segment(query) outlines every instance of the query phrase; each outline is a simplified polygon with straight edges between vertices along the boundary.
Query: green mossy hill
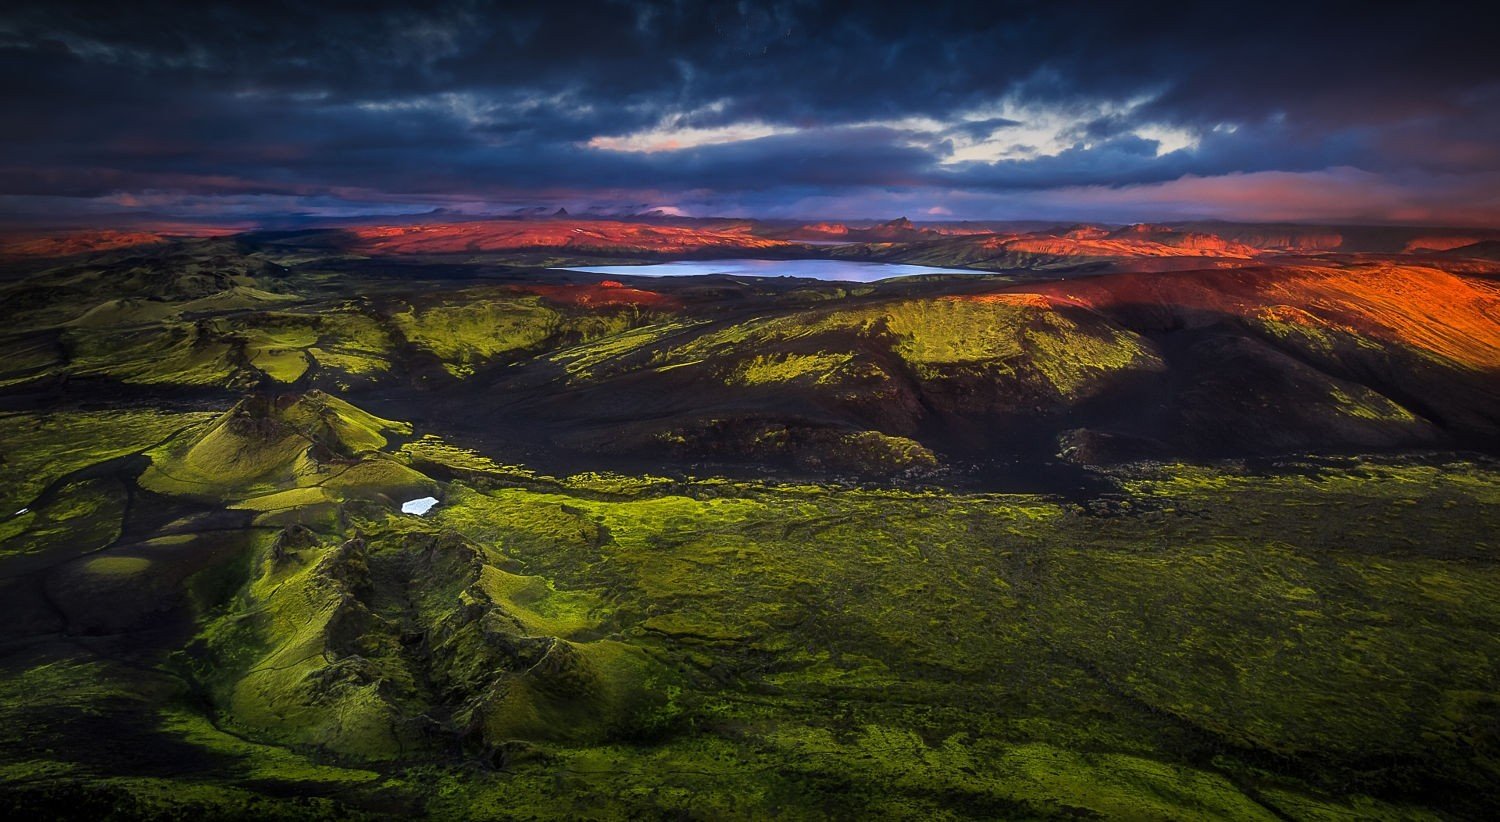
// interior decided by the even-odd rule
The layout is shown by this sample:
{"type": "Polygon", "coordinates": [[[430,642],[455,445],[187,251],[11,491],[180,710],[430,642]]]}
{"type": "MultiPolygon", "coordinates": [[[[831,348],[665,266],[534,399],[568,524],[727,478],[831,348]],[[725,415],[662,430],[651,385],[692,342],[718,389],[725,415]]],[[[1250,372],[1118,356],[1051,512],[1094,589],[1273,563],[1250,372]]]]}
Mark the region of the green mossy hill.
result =
{"type": "Polygon", "coordinates": [[[110,797],[120,808],[202,809],[211,819],[294,794],[325,798],[310,811],[471,819],[696,817],[905,818],[1421,819],[1478,817],[1500,800],[1497,737],[1500,578],[1492,569],[1500,479],[1492,465],[1348,458],[1257,466],[1142,464],[1116,471],[1117,493],[1076,505],[1044,497],[592,475],[548,480],[428,440],[405,450],[468,468],[426,518],[395,515],[388,506],[334,500],[344,513],[329,521],[249,529],[245,541],[150,534],[59,569],[46,592],[89,643],[51,642],[61,626],[23,618],[29,601],[14,584],[1,592],[7,635],[29,637],[0,659],[0,774],[0,802],[28,808],[58,797],[110,797]],[[133,632],[157,619],[149,604],[186,586],[199,618],[189,637],[133,632]],[[92,655],[117,631],[163,643],[159,664],[126,665],[92,655]]]}
{"type": "Polygon", "coordinates": [[[1056,401],[1074,401],[1097,393],[1111,373],[1161,370],[1164,366],[1148,341],[1090,312],[1057,308],[1024,294],[1011,299],[910,301],[891,308],[884,324],[898,338],[897,352],[927,380],[948,380],[977,368],[989,379],[1026,386],[1056,401]]]}
{"type": "Polygon", "coordinates": [[[728,385],[825,387],[831,391],[876,380],[890,381],[906,371],[931,402],[995,411],[1061,407],[1097,395],[1122,375],[1163,370],[1164,364],[1150,342],[1095,313],[1070,307],[1058,308],[1030,295],[1004,295],[983,300],[925,299],[878,302],[855,308],[820,308],[741,323],[706,333],[657,353],[649,365],[660,369],[693,366],[714,369],[728,385]]]}
{"type": "Polygon", "coordinates": [[[506,300],[490,300],[412,309],[391,315],[394,325],[409,342],[436,355],[453,374],[460,375],[470,372],[474,365],[502,353],[528,349],[537,346],[554,335],[561,324],[561,315],[535,298],[518,298],[506,300]]]}
{"type": "Polygon", "coordinates": [[[632,362],[650,356],[650,349],[664,338],[684,332],[696,324],[679,320],[646,323],[616,332],[605,333],[583,342],[557,349],[550,357],[552,361],[561,363],[573,379],[584,382],[599,379],[608,374],[629,370],[632,362]]]}
{"type": "MultiPolygon", "coordinates": [[[[1500,615],[1486,605],[1500,582],[1485,566],[1499,485],[1492,470],[1458,463],[1436,468],[1375,464],[1264,476],[1241,470],[1168,466],[1135,475],[1127,498],[1079,508],[1038,498],[852,491],[710,483],[623,500],[515,489],[450,493],[438,520],[480,544],[499,544],[528,570],[567,586],[630,602],[615,618],[691,671],[682,722],[701,731],[676,735],[648,753],[608,749],[559,754],[582,775],[568,789],[603,798],[615,788],[675,779],[694,762],[688,798],[608,798],[619,817],[682,804],[744,819],[768,812],[768,791],[814,816],[850,813],[1037,818],[1092,813],[1121,818],[1406,818],[1437,795],[1472,811],[1492,801],[1493,742],[1483,729],[1500,694],[1488,664],[1500,615]],[[829,783],[843,786],[832,805],[817,798],[829,783]]],[[[464,795],[471,801],[516,801],[517,792],[474,784],[464,795]]]]}
{"type": "Polygon", "coordinates": [[[51,413],[22,413],[0,414],[0,487],[0,515],[8,515],[30,502],[47,485],[69,473],[109,460],[146,450],[174,436],[202,426],[215,417],[212,413],[174,413],[144,409],[121,409],[108,411],[59,411],[51,413]]]}
{"type": "Polygon", "coordinates": [[[931,450],[911,439],[869,430],[847,430],[796,422],[736,419],[714,420],[653,435],[656,443],[683,458],[706,457],[789,466],[801,472],[829,472],[873,477],[914,476],[937,469],[940,463],[931,450]]]}
{"type": "Polygon", "coordinates": [[[137,298],[117,298],[107,300],[89,309],[78,317],[68,322],[68,326],[83,328],[103,328],[153,324],[168,320],[181,318],[185,314],[194,313],[254,310],[298,300],[295,295],[277,294],[246,286],[233,286],[227,290],[199,298],[178,302],[137,298]]]}
{"type": "Polygon", "coordinates": [[[453,534],[404,522],[364,522],[379,533],[330,545],[290,532],[253,558],[254,573],[230,609],[209,625],[191,653],[225,724],[268,741],[318,749],[352,760],[378,760],[429,755],[461,747],[480,752],[514,740],[596,742],[629,728],[630,717],[652,704],[644,685],[654,666],[641,652],[615,640],[569,640],[597,623],[598,602],[553,593],[544,582],[518,576],[493,565],[509,561],[453,534]]]}
{"type": "Polygon", "coordinates": [[[51,492],[22,511],[0,520],[0,576],[11,577],[56,563],[59,559],[85,555],[103,548],[119,538],[130,489],[119,478],[112,475],[60,483],[50,488],[51,492]]]}
{"type": "Polygon", "coordinates": [[[1181,388],[1165,420],[1178,441],[1191,444],[1197,452],[1222,455],[1251,452],[1292,453],[1337,442],[1349,447],[1373,449],[1432,445],[1442,439],[1442,428],[1384,395],[1356,381],[1332,376],[1252,337],[1211,336],[1196,341],[1182,353],[1182,371],[1195,377],[1192,383],[1181,388]]]}
{"type": "Polygon", "coordinates": [[[317,390],[299,394],[257,394],[247,397],[200,432],[165,445],[153,452],[153,464],[140,478],[141,485],[157,492],[224,500],[277,492],[288,487],[364,488],[375,493],[389,493],[432,485],[428,480],[378,452],[388,444],[387,434],[411,432],[407,425],[377,418],[339,399],[317,390]]]}
{"type": "Polygon", "coordinates": [[[1303,310],[1292,306],[1273,306],[1244,319],[1244,323],[1268,343],[1330,374],[1351,375],[1379,389],[1360,387],[1361,391],[1342,391],[1346,398],[1335,398],[1353,417],[1390,422],[1417,416],[1449,428],[1491,435],[1500,428],[1500,392],[1493,369],[1472,369],[1415,346],[1358,333],[1353,329],[1323,321],[1303,310]]]}
{"type": "Polygon", "coordinates": [[[443,302],[417,301],[390,315],[391,325],[413,346],[434,355],[451,375],[462,377],[472,374],[475,368],[502,356],[536,355],[597,340],[605,347],[598,351],[581,350],[567,356],[580,362],[574,368],[584,367],[609,354],[622,352],[646,340],[631,330],[657,321],[657,314],[631,306],[599,305],[595,306],[563,305],[534,296],[484,290],[468,294],[446,295],[443,302]]]}
{"type": "Polygon", "coordinates": [[[230,240],[208,240],[180,243],[153,250],[111,253],[38,271],[25,278],[0,283],[0,299],[10,311],[11,328],[32,330],[69,324],[87,326],[139,324],[188,312],[236,310],[297,299],[285,291],[278,268],[270,262],[244,253],[230,240]]]}
{"type": "Polygon", "coordinates": [[[263,381],[286,384],[299,382],[306,374],[328,372],[334,377],[365,376],[389,370],[395,341],[378,320],[360,312],[360,305],[342,305],[323,312],[260,311],[236,312],[233,305],[210,298],[187,305],[152,304],[128,309],[107,305],[102,313],[90,313],[88,322],[75,322],[56,339],[65,359],[54,368],[72,376],[110,377],[127,383],[151,385],[235,386],[263,381]],[[190,312],[196,314],[192,320],[178,318],[190,312]]]}
{"type": "Polygon", "coordinates": [[[803,308],[730,322],[690,326],[649,326],[553,355],[565,365],[567,387],[537,403],[537,416],[575,421],[577,426],[557,425],[556,444],[577,451],[661,455],[663,445],[673,458],[791,466],[798,470],[885,476],[935,467],[936,452],[983,451],[1026,436],[1018,432],[1042,419],[1065,418],[1090,402],[1158,380],[1167,367],[1154,343],[1085,308],[1053,306],[1031,294],[992,299],[889,299],[803,308]],[[610,424],[585,416],[593,408],[605,409],[610,424]],[[644,412],[627,419],[616,408],[639,406],[644,412]]]}
{"type": "Polygon", "coordinates": [[[58,343],[65,353],[65,362],[58,368],[61,373],[74,377],[102,377],[133,385],[200,387],[231,385],[242,371],[239,348],[234,342],[215,332],[212,324],[197,321],[164,323],[158,326],[138,329],[73,329],[62,335],[58,343]]]}
{"type": "Polygon", "coordinates": [[[248,529],[224,532],[174,534],[154,537],[138,543],[109,546],[107,550],[80,558],[50,574],[45,586],[49,599],[55,603],[70,632],[85,634],[114,634],[153,627],[183,608],[193,612],[195,582],[201,582],[214,571],[244,553],[258,536],[248,529]]]}
{"type": "Polygon", "coordinates": [[[364,303],[351,301],[332,305],[319,306],[315,312],[304,309],[295,311],[261,312],[244,317],[222,318],[215,325],[221,335],[235,341],[248,365],[275,382],[295,383],[313,368],[344,377],[373,375],[390,369],[397,344],[396,336],[364,303]]]}

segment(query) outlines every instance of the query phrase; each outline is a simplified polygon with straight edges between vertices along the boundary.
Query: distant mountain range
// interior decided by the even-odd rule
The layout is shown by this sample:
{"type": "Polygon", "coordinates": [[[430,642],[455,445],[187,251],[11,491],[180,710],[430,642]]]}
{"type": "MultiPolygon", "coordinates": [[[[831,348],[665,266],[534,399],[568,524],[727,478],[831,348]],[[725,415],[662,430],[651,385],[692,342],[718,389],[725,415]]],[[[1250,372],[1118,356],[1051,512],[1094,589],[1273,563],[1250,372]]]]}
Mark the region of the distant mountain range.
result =
{"type": "MultiPolygon", "coordinates": [[[[1199,265],[1237,265],[1269,255],[1369,254],[1493,258],[1500,230],[1406,226],[1328,226],[1210,223],[1138,224],[1117,226],[1091,224],[1053,225],[1002,223],[916,223],[905,217],[878,223],[823,222],[802,224],[727,218],[684,218],[656,211],[619,218],[575,217],[562,208],[550,210],[539,207],[504,218],[460,216],[446,211],[393,221],[338,220],[300,230],[298,237],[320,237],[320,244],[362,254],[458,254],[561,250],[640,256],[822,256],[989,270],[1121,269],[1151,257],[1157,270],[1199,265]]],[[[62,256],[165,242],[176,236],[221,232],[175,225],[159,229],[0,233],[0,256],[15,258],[62,256]]]]}

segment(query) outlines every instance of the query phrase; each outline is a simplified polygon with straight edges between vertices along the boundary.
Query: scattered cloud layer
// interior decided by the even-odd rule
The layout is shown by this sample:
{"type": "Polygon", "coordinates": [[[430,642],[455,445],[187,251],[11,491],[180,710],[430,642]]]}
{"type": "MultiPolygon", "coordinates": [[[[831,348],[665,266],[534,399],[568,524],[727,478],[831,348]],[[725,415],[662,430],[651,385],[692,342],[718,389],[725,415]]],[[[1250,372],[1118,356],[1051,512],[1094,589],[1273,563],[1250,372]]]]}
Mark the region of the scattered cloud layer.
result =
{"type": "Polygon", "coordinates": [[[489,213],[530,206],[619,209],[669,206],[685,213],[791,217],[925,215],[935,218],[1156,219],[1175,217],[1500,223],[1493,182],[1500,173],[1500,73],[1482,27],[1383,4],[1111,4],[1010,2],[911,4],[662,2],[494,3],[460,0],[422,6],[378,2],[355,7],[275,2],[118,7],[22,1],[0,8],[0,78],[9,127],[0,131],[0,219],[11,221],[146,213],[193,218],[404,213],[440,207],[489,213]]]}

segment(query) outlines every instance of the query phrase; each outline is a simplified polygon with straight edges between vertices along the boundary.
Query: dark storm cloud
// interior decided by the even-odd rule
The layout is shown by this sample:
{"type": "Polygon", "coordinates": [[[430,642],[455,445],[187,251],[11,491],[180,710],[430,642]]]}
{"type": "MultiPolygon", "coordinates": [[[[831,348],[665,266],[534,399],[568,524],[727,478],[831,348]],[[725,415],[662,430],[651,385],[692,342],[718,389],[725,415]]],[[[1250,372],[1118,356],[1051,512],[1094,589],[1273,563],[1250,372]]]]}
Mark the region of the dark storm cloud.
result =
{"type": "Polygon", "coordinates": [[[962,200],[977,218],[997,199],[1029,193],[1171,185],[1186,178],[1355,169],[1428,197],[1457,177],[1500,174],[1500,77],[1482,26],[1451,10],[1376,4],[765,3],[263,3],[13,4],[0,11],[0,80],[8,127],[0,133],[0,208],[67,210],[69,199],[172,206],[174,196],[200,214],[219,196],[234,207],[266,197],[277,205],[500,203],[539,201],[689,202],[705,210],[782,214],[793,203],[884,197],[962,200]]]}

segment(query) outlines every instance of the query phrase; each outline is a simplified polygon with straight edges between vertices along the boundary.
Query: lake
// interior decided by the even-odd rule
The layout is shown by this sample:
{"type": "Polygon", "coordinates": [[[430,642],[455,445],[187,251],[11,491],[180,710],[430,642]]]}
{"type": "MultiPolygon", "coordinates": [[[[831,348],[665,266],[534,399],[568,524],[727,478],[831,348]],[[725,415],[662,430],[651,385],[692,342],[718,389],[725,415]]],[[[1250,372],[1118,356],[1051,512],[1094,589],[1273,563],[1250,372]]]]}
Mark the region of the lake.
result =
{"type": "Polygon", "coordinates": [[[436,498],[428,496],[407,501],[402,504],[401,509],[403,513],[419,516],[423,516],[434,506],[439,502],[436,498]]]}
{"type": "Polygon", "coordinates": [[[840,260],[788,260],[726,259],[702,261],[679,261],[640,265],[612,265],[565,267],[566,270],[618,276],[645,276],[649,277],[727,275],[766,277],[796,277],[823,280],[867,283],[898,277],[928,274],[975,274],[982,273],[970,270],[903,264],[876,263],[840,260]]]}

